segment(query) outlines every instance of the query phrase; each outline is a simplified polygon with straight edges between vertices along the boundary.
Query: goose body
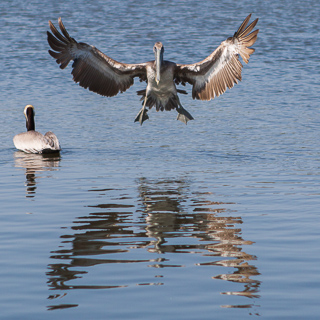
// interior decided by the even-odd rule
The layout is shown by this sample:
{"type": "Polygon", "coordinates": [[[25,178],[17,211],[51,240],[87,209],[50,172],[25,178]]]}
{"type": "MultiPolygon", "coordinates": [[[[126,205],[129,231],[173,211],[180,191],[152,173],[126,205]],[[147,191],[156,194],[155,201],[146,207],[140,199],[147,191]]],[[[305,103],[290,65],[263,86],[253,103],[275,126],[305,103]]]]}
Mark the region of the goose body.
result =
{"type": "Polygon", "coordinates": [[[178,83],[184,85],[188,83],[192,85],[192,99],[211,100],[230,89],[241,80],[242,65],[239,59],[239,54],[246,64],[255,49],[249,47],[255,43],[259,30],[252,31],[257,23],[258,18],[248,25],[251,13],[243,22],[233,36],[224,41],[206,58],[198,63],[190,64],[180,64],[164,60],[164,48],[162,42],[156,42],[153,49],[156,60],[143,63],[133,64],[122,63],[112,59],[93,46],[77,41],[69,35],[60,17],[58,21],[61,32],[49,21],[51,32],[47,32],[50,47],[49,54],[55,58],[61,69],[66,68],[70,61],[73,61],[72,68],[73,80],[83,87],[104,96],[111,97],[123,92],[133,85],[135,77],[143,81],[147,81],[147,88],[137,92],[143,102],[143,106],[135,119],[142,124],[148,117],[147,111],[154,106],[158,111],[175,109],[178,113],[178,119],[186,123],[194,118],[182,106],[179,99],[178,93],[187,94],[185,90],[175,88],[178,83]]]}
{"type": "Polygon", "coordinates": [[[44,135],[36,131],[35,130],[35,125],[34,116],[35,114],[33,105],[27,105],[24,110],[24,114],[26,119],[26,124],[27,132],[25,132],[15,135],[13,139],[13,142],[16,148],[27,153],[35,153],[39,154],[48,153],[58,152],[61,150],[59,140],[53,132],[49,131],[44,135]]]}

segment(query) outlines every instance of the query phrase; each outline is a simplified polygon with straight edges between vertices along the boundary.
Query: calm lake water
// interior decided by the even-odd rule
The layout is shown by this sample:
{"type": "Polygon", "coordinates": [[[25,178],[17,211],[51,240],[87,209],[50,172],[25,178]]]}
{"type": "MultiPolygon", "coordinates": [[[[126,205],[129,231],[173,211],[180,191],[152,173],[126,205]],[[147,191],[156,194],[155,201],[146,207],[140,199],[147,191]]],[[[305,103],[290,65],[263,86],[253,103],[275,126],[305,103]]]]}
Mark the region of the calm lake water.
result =
{"type": "Polygon", "coordinates": [[[318,319],[320,292],[320,131],[319,63],[320,1],[173,1],[76,1],[13,1],[0,2],[1,109],[0,130],[1,221],[0,244],[0,298],[1,319],[244,319],[259,317],[265,319],[318,319]],[[186,87],[189,94],[181,97],[182,103],[195,119],[186,125],[176,120],[176,112],[149,112],[150,119],[141,126],[133,121],[142,104],[135,92],[144,88],[146,84],[138,82],[125,93],[112,98],[101,97],[72,83],[70,67],[62,71],[48,53],[46,34],[49,19],[56,23],[60,15],[72,37],[95,46],[118,61],[132,63],[153,60],[152,46],[157,41],[164,42],[166,59],[182,63],[193,63],[206,57],[224,40],[235,32],[244,18],[251,12],[258,19],[259,37],[249,64],[244,67],[242,82],[212,102],[191,100],[191,86],[186,87]],[[59,138],[63,149],[59,156],[28,155],[15,150],[12,141],[14,135],[25,130],[23,111],[26,104],[33,104],[36,110],[36,128],[43,133],[52,129],[59,138]]]}

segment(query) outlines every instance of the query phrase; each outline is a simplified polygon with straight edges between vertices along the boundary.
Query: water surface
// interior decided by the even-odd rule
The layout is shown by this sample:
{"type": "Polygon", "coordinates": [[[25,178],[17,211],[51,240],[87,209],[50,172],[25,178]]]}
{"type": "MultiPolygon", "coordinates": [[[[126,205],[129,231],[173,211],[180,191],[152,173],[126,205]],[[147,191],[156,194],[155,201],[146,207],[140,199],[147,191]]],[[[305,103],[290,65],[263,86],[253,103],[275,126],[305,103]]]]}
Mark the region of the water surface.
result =
{"type": "Polygon", "coordinates": [[[319,82],[319,26],[320,6],[317,1],[300,1],[242,2],[231,1],[213,2],[176,1],[170,4],[164,1],[151,1],[143,5],[138,1],[90,1],[44,3],[36,0],[28,3],[17,0],[0,4],[1,28],[0,53],[3,65],[0,96],[2,116],[0,120],[1,215],[0,252],[2,259],[0,270],[1,294],[0,305],[3,319],[77,319],[81,317],[99,319],[243,319],[259,316],[266,319],[317,319],[319,312],[319,207],[320,203],[319,82]],[[164,42],[166,59],[182,63],[192,63],[205,58],[226,38],[232,35],[245,17],[252,12],[254,18],[259,17],[259,38],[255,45],[256,51],[243,70],[243,82],[213,101],[205,102],[191,100],[191,87],[186,87],[189,94],[181,97],[181,102],[196,119],[186,126],[177,120],[175,112],[149,112],[150,119],[141,126],[133,121],[141,106],[136,91],[146,86],[138,82],[125,93],[112,98],[104,98],[77,86],[71,81],[70,67],[62,71],[47,52],[46,33],[49,19],[56,23],[60,15],[72,37],[95,46],[116,60],[131,63],[153,60],[152,45],[157,41],[164,42]],[[53,130],[59,138],[63,149],[59,156],[28,155],[15,150],[12,141],[14,135],[25,130],[23,107],[32,103],[36,109],[37,131],[53,130]]]}

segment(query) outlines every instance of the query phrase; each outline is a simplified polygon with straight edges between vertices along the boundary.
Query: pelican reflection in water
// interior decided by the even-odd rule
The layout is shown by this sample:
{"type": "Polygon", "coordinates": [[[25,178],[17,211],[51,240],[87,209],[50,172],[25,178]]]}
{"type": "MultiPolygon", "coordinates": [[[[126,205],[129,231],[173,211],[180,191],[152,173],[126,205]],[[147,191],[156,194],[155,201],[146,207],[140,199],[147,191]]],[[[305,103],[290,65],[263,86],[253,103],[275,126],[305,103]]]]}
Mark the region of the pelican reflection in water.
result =
{"type": "MultiPolygon", "coordinates": [[[[201,268],[212,269],[214,276],[209,272],[208,282],[220,278],[240,285],[231,287],[238,290],[221,292],[225,294],[254,298],[258,298],[260,281],[255,279],[259,272],[254,264],[256,257],[245,252],[244,248],[254,242],[243,239],[241,226],[243,222],[241,217],[233,215],[228,207],[235,204],[214,201],[215,196],[208,192],[192,192],[188,179],[153,179],[139,178],[137,182],[137,188],[133,197],[130,191],[110,188],[101,189],[95,188],[88,190],[97,200],[97,204],[88,206],[89,212],[75,219],[68,233],[61,236],[61,245],[50,253],[52,261],[47,268],[48,285],[51,290],[60,290],[59,295],[71,289],[111,289],[129,287],[133,282],[137,285],[161,285],[168,281],[164,278],[161,270],[171,268],[172,273],[189,262],[197,267],[191,272],[202,272],[201,268]],[[101,280],[98,284],[86,273],[94,273],[96,265],[105,265],[97,269],[102,271],[101,280]],[[145,268],[154,268],[153,276],[145,275],[145,268]],[[222,267],[226,267],[225,274],[216,274],[222,267]],[[112,277],[117,274],[116,280],[112,277]]],[[[247,304],[233,307],[253,307],[247,304]]],[[[95,274],[94,278],[99,279],[99,274],[95,274]]]]}
{"type": "Polygon", "coordinates": [[[153,107],[158,111],[171,110],[175,109],[178,113],[177,119],[185,123],[193,119],[190,113],[182,107],[177,93],[187,94],[186,90],[176,89],[176,84],[184,85],[188,83],[192,85],[192,99],[210,100],[225,92],[228,86],[229,90],[241,80],[242,65],[239,59],[239,54],[246,64],[255,49],[249,47],[255,43],[259,29],[251,32],[257,23],[258,18],[248,25],[251,13],[243,22],[233,36],[228,38],[219,45],[215,51],[202,61],[192,64],[180,64],[164,60],[164,45],[160,42],[156,42],[153,48],[156,60],[143,63],[129,64],[119,62],[106,55],[93,46],[77,41],[69,35],[62,22],[60,17],[58,21],[61,34],[49,20],[49,25],[52,33],[47,32],[49,45],[53,49],[48,51],[63,70],[73,60],[72,70],[73,80],[81,86],[104,96],[111,97],[123,92],[132,86],[136,77],[148,83],[146,89],[138,91],[138,95],[142,95],[143,106],[135,119],[141,124],[149,118],[147,111],[153,107]]]}
{"type": "Polygon", "coordinates": [[[59,170],[59,167],[61,158],[59,153],[43,154],[32,154],[18,151],[14,153],[14,157],[15,167],[25,169],[26,180],[25,184],[26,188],[26,198],[32,198],[36,195],[37,183],[38,178],[49,177],[44,175],[40,173],[48,171],[52,171],[59,170]]]}

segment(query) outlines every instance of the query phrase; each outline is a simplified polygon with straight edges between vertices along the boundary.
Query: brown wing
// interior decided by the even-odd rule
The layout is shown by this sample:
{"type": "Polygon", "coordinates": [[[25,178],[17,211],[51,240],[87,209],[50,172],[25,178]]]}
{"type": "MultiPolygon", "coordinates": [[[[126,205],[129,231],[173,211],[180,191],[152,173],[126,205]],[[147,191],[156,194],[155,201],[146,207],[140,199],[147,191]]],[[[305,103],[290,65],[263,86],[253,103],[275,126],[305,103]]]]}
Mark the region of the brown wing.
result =
{"type": "Polygon", "coordinates": [[[249,47],[255,43],[259,30],[256,30],[250,33],[258,22],[258,19],[254,20],[248,27],[246,27],[250,19],[251,13],[243,22],[234,36],[229,38],[221,43],[219,47],[210,55],[205,59],[200,62],[193,64],[177,64],[175,74],[175,82],[184,84],[187,82],[193,85],[192,95],[193,99],[210,100],[219,95],[225,92],[227,87],[230,89],[241,79],[242,64],[239,60],[239,53],[245,63],[248,63],[249,57],[255,50],[249,47]]]}
{"type": "Polygon", "coordinates": [[[101,95],[110,97],[116,95],[120,92],[126,91],[134,82],[134,77],[138,77],[142,80],[146,80],[146,64],[125,64],[116,61],[104,54],[93,46],[83,43],[79,43],[68,34],[60,18],[59,19],[59,25],[62,35],[49,20],[49,25],[52,33],[47,32],[48,37],[47,39],[50,46],[54,51],[49,50],[50,56],[54,57],[62,70],[73,60],[72,70],[73,80],[81,86],[101,95]]]}

